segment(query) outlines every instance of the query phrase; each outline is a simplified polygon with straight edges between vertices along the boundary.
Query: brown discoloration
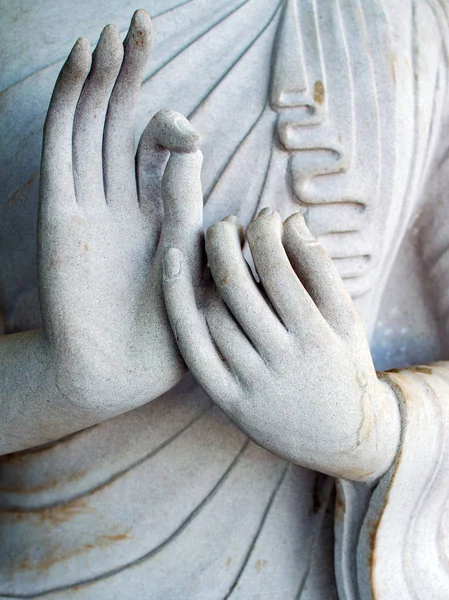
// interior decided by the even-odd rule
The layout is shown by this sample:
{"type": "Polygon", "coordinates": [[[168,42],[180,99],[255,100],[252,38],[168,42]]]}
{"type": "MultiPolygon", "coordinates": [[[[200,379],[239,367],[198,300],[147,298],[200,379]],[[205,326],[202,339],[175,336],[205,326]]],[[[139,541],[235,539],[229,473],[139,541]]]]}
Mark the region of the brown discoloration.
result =
{"type": "Polygon", "coordinates": [[[325,94],[325,90],[322,81],[318,80],[317,80],[314,85],[314,91],[313,96],[314,102],[320,105],[324,102],[325,94]]]}
{"type": "Polygon", "coordinates": [[[26,460],[36,456],[39,461],[42,456],[46,456],[50,454],[56,454],[62,445],[77,445],[80,437],[91,434],[89,431],[100,426],[97,424],[79,431],[50,442],[41,445],[17,452],[1,456],[0,459],[0,463],[6,462],[10,463],[17,462],[19,466],[26,464],[26,460]]]}
{"type": "Polygon", "coordinates": [[[431,375],[433,374],[433,372],[432,368],[424,366],[412,366],[414,367],[409,367],[407,370],[414,372],[431,375]]]}
{"type": "Polygon", "coordinates": [[[88,244],[84,244],[83,249],[86,253],[89,249],[89,248],[88,244]]]}
{"type": "Polygon", "coordinates": [[[388,370],[384,372],[387,373],[396,373],[400,374],[402,372],[414,372],[424,374],[432,375],[433,371],[431,367],[427,366],[423,366],[417,365],[419,366],[415,366],[405,367],[401,369],[394,368],[388,370]]]}
{"type": "Polygon", "coordinates": [[[402,451],[402,447],[401,445],[395,460],[393,473],[381,508],[376,519],[371,519],[368,523],[369,530],[368,539],[368,548],[367,561],[370,578],[371,593],[373,600],[377,597],[374,575],[374,571],[376,564],[376,541],[377,534],[382,517],[383,514],[388,503],[389,493],[394,483],[400,462],[401,462],[402,451]]]}
{"type": "Polygon", "coordinates": [[[87,470],[82,470],[60,478],[51,479],[40,484],[36,483],[27,484],[27,482],[19,481],[15,482],[12,484],[4,486],[0,485],[0,492],[7,493],[27,494],[40,493],[48,491],[57,488],[61,483],[65,484],[74,482],[83,478],[87,474],[87,470]]]}
{"type": "Polygon", "coordinates": [[[367,560],[370,573],[371,587],[374,598],[374,589],[375,589],[373,576],[373,572],[375,568],[376,560],[376,537],[380,521],[380,518],[374,519],[369,522],[368,547],[368,551],[367,560]]]}
{"type": "Polygon", "coordinates": [[[10,569],[14,571],[36,571],[39,573],[43,573],[47,571],[57,564],[68,560],[74,557],[96,549],[107,547],[117,542],[133,539],[126,530],[125,532],[117,534],[97,536],[92,543],[86,543],[76,548],[69,550],[65,550],[56,546],[50,547],[46,553],[37,559],[34,559],[27,555],[21,557],[19,561],[10,562],[10,569]]]}
{"type": "Polygon", "coordinates": [[[396,85],[396,67],[397,57],[395,53],[392,53],[390,57],[390,63],[393,81],[394,85],[396,85]]]}
{"type": "Polygon", "coordinates": [[[145,44],[146,39],[145,38],[145,34],[142,30],[138,30],[136,31],[135,31],[133,36],[135,41],[135,45],[139,47],[140,46],[144,46],[145,44]]]}
{"type": "Polygon", "coordinates": [[[109,535],[104,535],[100,536],[101,539],[113,542],[117,541],[121,541],[129,539],[132,539],[132,535],[131,537],[128,532],[126,532],[122,533],[109,535]]]}
{"type": "Polygon", "coordinates": [[[258,559],[255,564],[255,568],[258,573],[259,573],[261,569],[267,565],[267,560],[262,559],[258,559]]]}
{"type": "Polygon", "coordinates": [[[0,512],[0,513],[8,514],[17,520],[23,520],[31,518],[35,518],[44,523],[45,521],[58,526],[70,521],[77,516],[84,514],[91,514],[95,512],[93,508],[89,506],[88,501],[82,498],[57,506],[38,510],[34,510],[31,512],[23,512],[5,509],[0,512]]]}
{"type": "Polygon", "coordinates": [[[232,561],[232,557],[228,556],[226,560],[226,567],[229,567],[232,561]]]}

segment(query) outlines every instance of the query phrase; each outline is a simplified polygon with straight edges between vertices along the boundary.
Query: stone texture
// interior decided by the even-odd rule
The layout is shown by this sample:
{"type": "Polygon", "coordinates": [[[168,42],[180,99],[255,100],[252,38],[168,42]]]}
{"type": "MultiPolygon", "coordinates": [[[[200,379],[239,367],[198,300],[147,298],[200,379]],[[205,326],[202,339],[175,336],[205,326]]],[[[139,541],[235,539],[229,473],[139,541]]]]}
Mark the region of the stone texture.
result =
{"type": "Polygon", "coordinates": [[[116,82],[123,52],[116,28],[106,27],[91,61],[88,41],[78,41],[59,81],[48,116],[40,182],[41,136],[48,103],[61,63],[80,33],[94,45],[105,22],[115,22],[123,38],[133,8],[126,2],[64,4],[50,1],[7,6],[1,26],[4,48],[0,103],[3,111],[0,223],[0,309],[6,334],[0,344],[1,411],[0,514],[0,597],[108,598],[333,598],[342,598],[443,597],[448,584],[445,548],[447,363],[421,364],[447,358],[447,110],[448,7],[442,0],[401,1],[160,0],[147,7],[153,19],[153,49],[149,62],[150,24],[143,10],[135,15],[125,46],[125,58],[116,82]],[[206,247],[213,278],[201,279],[201,224],[209,228],[206,247]],[[270,302],[261,294],[243,264],[243,255],[257,270],[270,302]],[[339,477],[333,542],[333,480],[309,468],[339,477]],[[378,370],[416,365],[412,370],[376,378],[372,358],[378,370]],[[161,278],[162,258],[166,259],[165,299],[175,336],[165,313],[161,278]],[[35,258],[38,188],[40,205],[37,267],[35,258]],[[187,365],[203,389],[186,372],[175,338],[187,365]],[[238,426],[233,425],[207,397],[205,391],[238,426]],[[248,231],[242,256],[243,231],[234,214],[248,231]]]}

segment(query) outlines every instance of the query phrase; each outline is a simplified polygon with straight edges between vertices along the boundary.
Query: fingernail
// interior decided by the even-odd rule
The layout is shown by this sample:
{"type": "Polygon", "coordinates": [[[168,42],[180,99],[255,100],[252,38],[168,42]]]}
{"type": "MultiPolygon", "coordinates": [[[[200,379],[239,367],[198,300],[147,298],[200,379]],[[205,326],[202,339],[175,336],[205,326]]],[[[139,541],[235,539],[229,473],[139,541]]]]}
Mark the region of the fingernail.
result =
{"type": "Polygon", "coordinates": [[[164,270],[164,277],[168,280],[172,279],[176,277],[180,274],[181,270],[180,251],[175,248],[171,248],[166,251],[163,264],[164,270]]]}
{"type": "Polygon", "coordinates": [[[273,214],[273,209],[269,207],[265,207],[267,208],[264,208],[260,211],[258,216],[260,217],[263,216],[269,216],[273,214]]]}
{"type": "Polygon", "coordinates": [[[307,226],[304,217],[298,212],[293,221],[294,227],[297,232],[301,238],[305,241],[314,241],[315,238],[310,231],[307,226]]]}
{"type": "Polygon", "coordinates": [[[175,124],[181,132],[189,134],[194,134],[196,133],[193,127],[186,117],[180,114],[175,114],[174,121],[175,124]]]}

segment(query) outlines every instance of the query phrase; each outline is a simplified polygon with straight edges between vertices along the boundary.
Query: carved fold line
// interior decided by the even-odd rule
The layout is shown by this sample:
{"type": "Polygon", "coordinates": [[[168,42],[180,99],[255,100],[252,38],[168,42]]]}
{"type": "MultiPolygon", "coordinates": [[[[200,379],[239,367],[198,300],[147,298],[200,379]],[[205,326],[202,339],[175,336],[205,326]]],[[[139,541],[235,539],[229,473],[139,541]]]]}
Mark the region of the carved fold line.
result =
{"type": "Polygon", "coordinates": [[[305,588],[312,564],[313,555],[317,545],[322,530],[327,507],[330,501],[332,491],[334,484],[333,478],[329,477],[326,483],[327,490],[326,491],[327,496],[325,506],[321,508],[321,513],[319,522],[317,525],[314,539],[311,545],[309,554],[307,560],[307,566],[302,579],[299,585],[298,591],[295,597],[295,600],[300,600],[302,594],[305,590],[305,588]]]}
{"type": "MultiPolygon", "coordinates": [[[[264,178],[259,195],[254,211],[251,217],[251,221],[254,220],[259,210],[262,200],[264,196],[265,188],[267,184],[270,171],[272,162],[274,158],[275,144],[272,144],[271,147],[270,159],[269,159],[267,168],[265,172],[264,178]]],[[[290,168],[289,171],[290,173],[290,168]]]]}
{"type": "MultiPolygon", "coordinates": [[[[270,18],[269,23],[257,35],[243,52],[231,66],[200,101],[190,114],[188,116],[189,120],[199,107],[223,80],[226,76],[238,63],[257,40],[257,39],[264,31],[275,17],[279,6],[286,0],[280,0],[280,1],[276,8],[274,13],[270,18]]],[[[240,9],[251,0],[245,0],[243,2],[207,30],[201,34],[158,68],[156,71],[142,81],[142,86],[147,82],[166,66],[202,37],[240,9]]],[[[26,186],[28,182],[39,174],[39,168],[30,176],[26,183],[25,183],[18,188],[5,200],[4,205],[10,201],[26,186]]],[[[58,62],[57,61],[48,66],[52,66],[58,62]]],[[[161,13],[159,16],[166,13],[161,13]]],[[[190,2],[194,0],[187,0],[190,2]]]]}
{"type": "MultiPolygon", "coordinates": [[[[17,81],[9,85],[0,92],[0,96],[5,93],[12,88],[17,85],[40,72],[45,70],[51,67],[60,62],[65,60],[66,56],[59,58],[52,62],[40,67],[34,71],[23,77],[17,81]]],[[[181,7],[187,5],[195,0],[185,0],[185,1],[173,7],[159,13],[155,15],[150,15],[152,21],[156,20],[159,17],[176,10],[181,7]]],[[[125,30],[120,32],[121,37],[126,32],[125,30]]]]}
{"type": "Polygon", "coordinates": [[[38,598],[59,592],[68,591],[76,587],[87,586],[114,576],[128,569],[138,565],[152,558],[164,549],[179,536],[218,492],[228,478],[231,472],[238,463],[251,442],[247,438],[238,453],[213,488],[172,534],[157,546],[140,557],[107,572],[94,577],[54,588],[41,592],[29,594],[16,594],[0,593],[0,597],[16,599],[38,598]]]}
{"type": "Polygon", "coordinates": [[[250,0],[245,0],[237,6],[214,23],[187,44],[179,49],[179,50],[164,63],[142,81],[142,85],[143,85],[156,75],[165,67],[178,57],[192,45],[194,44],[210,32],[221,24],[226,20],[234,15],[242,7],[250,2],[250,0]]]}
{"type": "MultiPolygon", "coordinates": [[[[381,185],[382,154],[382,134],[381,127],[382,125],[380,115],[379,93],[371,46],[369,42],[369,37],[367,28],[364,4],[365,0],[360,0],[360,12],[365,44],[368,50],[367,53],[370,69],[373,88],[374,101],[376,114],[376,120],[377,132],[376,139],[377,153],[378,171],[376,183],[375,198],[371,201],[375,206],[380,195],[381,185]]],[[[372,5],[372,0],[368,0],[371,7],[372,5]]]]}
{"type": "Polygon", "coordinates": [[[231,155],[226,162],[220,173],[213,182],[210,187],[210,191],[205,195],[204,205],[206,206],[209,200],[209,199],[220,182],[221,178],[225,175],[232,162],[236,156],[243,145],[249,137],[260,121],[268,107],[268,103],[267,102],[257,117],[245,134],[238,143],[231,155]]]}
{"type": "MultiPolygon", "coordinates": [[[[435,135],[437,133],[437,124],[438,126],[438,131],[441,131],[441,119],[445,102],[443,100],[438,108],[440,94],[448,87],[441,85],[441,65],[437,71],[435,81],[433,94],[432,113],[433,117],[430,122],[426,145],[426,158],[423,164],[422,172],[420,178],[418,189],[422,189],[425,182],[429,174],[429,168],[432,161],[433,163],[434,155],[428,151],[432,146],[432,141],[435,141],[435,135]]],[[[445,38],[441,16],[437,14],[438,10],[431,0],[427,0],[428,5],[433,15],[440,32],[444,54],[446,50],[444,42],[445,38]]],[[[448,148],[444,155],[446,155],[449,150],[448,148]]],[[[442,166],[440,161],[438,167],[442,166]]]]}
{"type": "Polygon", "coordinates": [[[346,63],[350,88],[349,92],[351,100],[351,122],[350,126],[351,130],[351,137],[350,144],[351,142],[350,157],[350,164],[353,164],[355,153],[355,131],[354,116],[355,112],[354,105],[354,83],[353,72],[350,53],[343,20],[341,4],[341,0],[336,0],[336,22],[338,22],[338,26],[341,34],[341,38],[344,54],[346,59],[346,63]]]}
{"type": "Polygon", "coordinates": [[[280,0],[268,21],[263,27],[245,48],[242,52],[232,64],[214,84],[212,87],[189,114],[187,119],[191,120],[201,106],[224,80],[227,76],[240,62],[270,26],[276,17],[281,7],[285,0],[280,0]]]}
{"type": "Polygon", "coordinates": [[[11,505],[5,506],[0,505],[0,512],[5,513],[30,513],[37,512],[42,510],[61,507],[78,500],[86,496],[92,495],[101,489],[113,483],[128,473],[128,472],[149,460],[173,442],[184,433],[207,413],[212,409],[212,404],[178,431],[166,440],[161,443],[144,456],[119,471],[100,483],[82,492],[69,497],[59,502],[55,501],[37,506],[24,507],[11,505]]]}
{"type": "Polygon", "coordinates": [[[291,467],[291,463],[288,463],[282,472],[271,494],[255,534],[245,555],[242,565],[229,589],[228,593],[224,596],[223,600],[228,600],[231,596],[239,581],[248,563],[251,554],[268,516],[269,512],[285,478],[288,472],[291,467]]]}
{"type": "MultiPolygon", "coordinates": [[[[414,75],[413,80],[413,88],[414,106],[413,115],[414,119],[413,128],[413,146],[411,154],[411,161],[402,210],[402,217],[398,222],[393,238],[402,239],[408,225],[413,194],[412,189],[414,183],[414,179],[413,175],[416,171],[417,147],[417,143],[419,132],[419,84],[417,74],[417,25],[416,2],[412,0],[412,31],[410,55],[411,61],[411,70],[414,75]]],[[[385,280],[389,275],[389,269],[384,276],[385,280]]]]}

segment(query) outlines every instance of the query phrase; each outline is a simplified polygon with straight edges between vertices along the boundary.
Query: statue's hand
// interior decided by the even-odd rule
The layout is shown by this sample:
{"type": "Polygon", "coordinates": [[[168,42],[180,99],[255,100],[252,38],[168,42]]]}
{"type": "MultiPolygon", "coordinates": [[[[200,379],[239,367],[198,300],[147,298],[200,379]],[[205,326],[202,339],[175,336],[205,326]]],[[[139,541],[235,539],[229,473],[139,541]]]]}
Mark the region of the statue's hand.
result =
{"type": "Polygon", "coordinates": [[[341,477],[357,480],[371,480],[384,473],[393,460],[399,442],[399,414],[396,399],[390,388],[376,376],[362,322],[331,259],[311,235],[299,213],[292,216],[283,225],[277,213],[265,208],[248,227],[247,237],[258,274],[269,301],[258,287],[242,255],[238,226],[233,218],[211,225],[207,233],[206,248],[211,271],[223,303],[210,291],[206,317],[197,307],[183,254],[175,249],[168,250],[165,258],[164,293],[168,314],[182,354],[191,371],[212,398],[254,441],[277,454],[304,466],[341,477]]]}
{"type": "Polygon", "coordinates": [[[136,11],[123,45],[114,26],[105,27],[92,58],[87,40],[79,39],[62,69],[54,90],[45,127],[41,180],[38,259],[40,294],[45,338],[61,394],[80,407],[95,411],[109,404],[109,413],[124,411],[154,398],[174,385],[186,370],[175,342],[166,316],[161,287],[161,261],[165,247],[175,245],[183,250],[194,269],[199,267],[199,251],[202,227],[202,196],[199,175],[203,158],[198,150],[199,138],[185,118],[170,111],[163,111],[154,117],[143,134],[139,146],[136,168],[134,119],[143,70],[150,50],[151,21],[144,11],[136,11]],[[162,220],[162,198],[165,214],[162,220]]]}

